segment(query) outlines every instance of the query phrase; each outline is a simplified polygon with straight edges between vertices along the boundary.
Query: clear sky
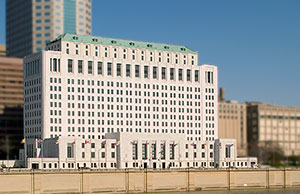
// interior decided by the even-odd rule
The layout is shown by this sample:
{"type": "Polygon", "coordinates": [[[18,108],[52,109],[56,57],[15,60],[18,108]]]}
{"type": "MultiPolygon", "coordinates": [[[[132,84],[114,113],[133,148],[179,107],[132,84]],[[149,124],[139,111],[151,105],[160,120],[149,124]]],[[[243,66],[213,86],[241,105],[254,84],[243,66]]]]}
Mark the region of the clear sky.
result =
{"type": "MultiPolygon", "coordinates": [[[[184,45],[199,52],[199,64],[213,64],[219,66],[219,87],[226,87],[226,99],[237,100],[241,102],[248,101],[258,101],[283,105],[300,106],[300,0],[179,0],[108,0],[93,0],[93,25],[93,35],[126,39],[184,45]]],[[[0,0],[0,43],[5,43],[5,0],[0,0]]]]}

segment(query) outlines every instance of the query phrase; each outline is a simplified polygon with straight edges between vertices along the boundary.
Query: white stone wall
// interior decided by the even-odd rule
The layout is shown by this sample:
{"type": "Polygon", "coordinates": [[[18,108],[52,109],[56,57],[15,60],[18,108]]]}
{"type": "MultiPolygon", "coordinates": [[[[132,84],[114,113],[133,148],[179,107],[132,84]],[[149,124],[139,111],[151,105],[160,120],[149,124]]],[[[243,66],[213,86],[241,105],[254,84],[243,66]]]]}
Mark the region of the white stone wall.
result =
{"type": "Polygon", "coordinates": [[[28,144],[34,144],[35,149],[34,152],[39,153],[34,157],[27,157],[27,168],[35,168],[38,164],[38,168],[45,169],[53,168],[72,169],[84,168],[103,169],[113,169],[117,168],[121,169],[130,168],[211,168],[217,167],[222,168],[234,167],[239,168],[245,168],[256,167],[257,162],[256,158],[236,158],[236,149],[231,146],[231,158],[225,157],[225,147],[235,142],[234,140],[216,140],[217,143],[221,142],[223,146],[215,146],[213,141],[207,142],[195,142],[185,140],[184,135],[169,135],[163,134],[147,135],[143,134],[134,136],[130,133],[119,133],[107,134],[105,139],[99,140],[97,139],[88,141],[80,138],[66,137],[45,139],[42,143],[32,142],[28,142],[28,144]],[[133,146],[137,144],[137,159],[133,158],[133,146]],[[146,143],[147,157],[143,159],[143,151],[142,146],[146,143]],[[161,145],[165,145],[165,158],[162,157],[161,145]],[[174,158],[171,158],[171,153],[170,146],[174,144],[174,158]],[[156,143],[156,158],[152,157],[153,147],[156,143]]]}
{"type": "Polygon", "coordinates": [[[197,66],[197,65],[151,64],[146,61],[120,61],[110,58],[90,56],[66,54],[64,52],[46,51],[42,53],[43,59],[43,88],[43,108],[44,138],[59,136],[79,136],[85,139],[101,139],[108,132],[116,132],[120,131],[144,133],[162,133],[187,134],[187,140],[200,141],[208,141],[216,139],[218,135],[217,129],[218,125],[217,120],[218,114],[217,107],[217,67],[210,65],[197,66]],[[50,70],[50,60],[56,59],[60,61],[60,72],[55,72],[50,70]],[[102,61],[103,67],[103,75],[97,75],[97,63],[102,61]],[[90,132],[86,133],[89,129],[85,127],[85,132],[82,131],[82,119],[84,119],[85,124],[89,122],[94,123],[90,125],[90,132]],[[134,69],[136,64],[140,65],[140,78],[134,77],[134,69]],[[126,64],[131,64],[131,77],[126,77],[125,73],[126,64]],[[158,68],[158,79],[153,79],[152,71],[154,65],[158,68]],[[73,68],[72,73],[68,73],[68,66],[67,64],[69,59],[73,60],[73,68]],[[175,80],[169,80],[170,67],[175,69],[175,80]],[[116,69],[117,62],[122,64],[121,76],[117,76],[116,69]],[[143,72],[144,66],[149,66],[149,78],[144,78],[143,72]],[[78,60],[83,60],[83,73],[78,73],[78,60]],[[93,73],[88,75],[88,61],[93,61],[93,73]],[[212,83],[207,83],[207,73],[208,71],[214,74],[212,83]],[[112,75],[107,75],[107,64],[112,62],[112,75]],[[179,69],[183,69],[183,80],[179,81],[177,76],[179,69]],[[162,67],[166,67],[166,79],[161,78],[162,67]],[[199,71],[199,81],[194,81],[194,74],[195,70],[199,71]],[[191,81],[186,80],[187,70],[191,70],[191,81]],[[56,111],[61,114],[56,116],[50,115],[52,111],[56,111]],[[53,120],[51,125],[51,119],[56,121],[56,125],[53,120]],[[50,130],[51,127],[57,130],[50,130]],[[57,83],[59,79],[62,83],[57,83]],[[58,91],[53,91],[55,87],[58,91]],[[53,99],[56,94],[57,99],[53,99]],[[57,97],[61,95],[61,100],[57,97]],[[57,107],[53,107],[56,102],[57,107]],[[80,125],[78,119],[81,118],[80,125]],[[51,107],[51,101],[54,105],[51,107]],[[56,84],[53,80],[57,80],[56,84]]]}

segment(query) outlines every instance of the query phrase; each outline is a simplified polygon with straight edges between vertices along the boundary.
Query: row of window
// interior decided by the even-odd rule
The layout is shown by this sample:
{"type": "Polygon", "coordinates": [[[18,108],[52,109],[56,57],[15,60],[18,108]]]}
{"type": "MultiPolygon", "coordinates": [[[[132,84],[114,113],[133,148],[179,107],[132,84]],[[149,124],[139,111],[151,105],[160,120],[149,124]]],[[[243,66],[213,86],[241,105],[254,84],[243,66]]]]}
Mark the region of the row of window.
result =
{"type": "Polygon", "coordinates": [[[41,60],[38,59],[34,60],[25,64],[25,77],[33,75],[40,73],[40,61],[41,60]]]}
{"type": "MultiPolygon", "coordinates": [[[[167,75],[169,80],[175,80],[183,81],[183,73],[184,69],[179,68],[177,75],[176,72],[177,68],[169,68],[169,76],[167,74],[167,67],[161,67],[161,71],[160,76],[159,76],[159,70],[157,66],[153,66],[152,69],[152,78],[155,79],[159,79],[159,77],[165,81],[167,79],[167,75]],[[178,75],[178,78],[175,77],[178,75]]],[[[123,73],[122,64],[117,62],[116,67],[116,76],[123,77],[121,76],[132,77],[132,65],[130,64],[126,64],[125,75],[123,73]]],[[[137,78],[142,78],[141,74],[142,74],[140,65],[134,65],[134,77],[137,78]]],[[[108,76],[112,76],[113,74],[113,64],[109,61],[106,65],[106,75],[108,76]]],[[[88,61],[88,65],[87,74],[94,75],[94,68],[93,61],[88,61]]],[[[150,78],[150,71],[149,66],[143,66],[143,78],[150,78]]],[[[97,74],[99,75],[103,75],[103,70],[104,66],[102,62],[97,62],[97,74]]],[[[68,72],[70,73],[74,73],[73,59],[68,59],[68,72]]],[[[192,70],[187,68],[186,73],[186,81],[192,81],[192,70]]],[[[83,73],[83,60],[78,60],[77,64],[78,66],[77,71],[78,69],[78,73],[83,73]]],[[[195,82],[199,82],[199,70],[194,70],[194,80],[195,82]]],[[[51,70],[52,72],[51,67],[50,65],[50,72],[51,70]]],[[[210,75],[212,74],[207,74],[210,75]]],[[[50,64],[51,65],[51,61],[50,64]]]]}
{"type": "MultiPolygon", "coordinates": [[[[130,57],[128,48],[119,49],[117,48],[112,48],[104,47],[101,52],[101,47],[97,45],[93,47],[89,45],[85,45],[85,55],[87,56],[94,51],[94,56],[98,57],[113,58],[117,59],[118,58],[125,60],[123,59],[129,59],[134,60],[138,59],[135,57],[139,56],[141,61],[157,62],[160,63],[162,62],[162,53],[158,51],[158,56],[155,52],[149,51],[140,50],[138,54],[138,51],[134,49],[131,50],[131,59],[130,57]],[[101,53],[104,53],[104,55],[100,56],[101,53]]],[[[175,64],[180,64],[180,58],[182,62],[185,66],[187,63],[187,55],[180,56],[182,55],[176,54],[164,53],[166,61],[164,62],[168,64],[171,63],[171,59],[175,64]]],[[[75,43],[75,50],[71,54],[74,54],[79,55],[79,45],[75,43]]],[[[66,54],[70,54],[70,49],[71,49],[69,43],[66,43],[66,54]]],[[[191,65],[195,65],[194,57],[192,54],[191,59],[191,65]]],[[[53,50],[53,46],[48,45],[50,46],[47,48],[53,50]]],[[[112,40],[111,43],[116,43],[116,41],[112,40]]],[[[151,47],[151,43],[147,45],[151,47]]],[[[94,39],[92,40],[96,40],[98,39],[94,39]]]]}
{"type": "MultiPolygon", "coordinates": [[[[163,85],[153,84],[151,89],[151,84],[147,84],[135,83],[126,82],[125,84],[124,82],[124,87],[128,88],[145,89],[159,90],[161,86],[161,90],[165,90],[176,91],[178,88],[178,91],[182,91],[193,92],[193,87],[187,86],[188,87],[180,86],[173,86],[163,85]]],[[[110,87],[114,87],[114,86],[123,88],[123,82],[116,82],[110,81],[104,82],[106,81],[101,81],[87,80],[87,84],[87,86],[100,86],[104,87],[105,86],[110,87]],[[115,82],[116,84],[116,85],[114,84],[115,82]],[[106,82],[106,86],[105,84],[106,82]]],[[[61,83],[61,82],[60,78],[56,79],[57,78],[50,78],[50,83],[57,83],[61,83]]],[[[78,85],[85,85],[85,82],[86,80],[82,79],[78,79],[77,82],[78,85]]],[[[74,85],[76,80],[74,82],[74,79],[68,79],[67,82],[67,84],[72,85],[74,85]]],[[[214,89],[212,88],[206,88],[205,91],[207,93],[214,93],[214,89]]],[[[200,93],[201,90],[200,87],[194,87],[194,92],[196,92],[200,93]]],[[[88,90],[94,91],[94,87],[87,90],[90,91],[88,90]]]]}

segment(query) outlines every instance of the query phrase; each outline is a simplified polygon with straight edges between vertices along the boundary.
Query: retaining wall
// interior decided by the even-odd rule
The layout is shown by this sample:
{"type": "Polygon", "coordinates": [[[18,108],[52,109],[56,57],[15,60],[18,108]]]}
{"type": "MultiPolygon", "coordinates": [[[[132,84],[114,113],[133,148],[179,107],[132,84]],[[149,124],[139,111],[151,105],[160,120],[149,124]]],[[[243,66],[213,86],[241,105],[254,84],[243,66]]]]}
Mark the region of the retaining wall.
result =
{"type": "Polygon", "coordinates": [[[126,193],[149,192],[178,191],[220,190],[263,188],[285,188],[300,187],[300,169],[271,169],[227,170],[205,170],[185,169],[183,170],[117,170],[113,171],[87,170],[75,170],[71,171],[61,170],[44,171],[40,170],[23,170],[19,171],[13,170],[0,172],[0,193],[6,194],[15,193],[29,194],[76,193],[80,194],[95,193],[126,193]]]}

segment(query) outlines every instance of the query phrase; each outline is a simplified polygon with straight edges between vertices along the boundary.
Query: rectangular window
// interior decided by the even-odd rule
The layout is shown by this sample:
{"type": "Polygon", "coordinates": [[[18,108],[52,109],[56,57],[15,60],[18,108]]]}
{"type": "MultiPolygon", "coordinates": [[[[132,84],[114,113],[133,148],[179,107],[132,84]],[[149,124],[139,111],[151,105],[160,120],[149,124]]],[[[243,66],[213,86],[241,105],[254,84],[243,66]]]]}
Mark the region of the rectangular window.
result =
{"type": "Polygon", "coordinates": [[[107,75],[112,75],[112,63],[108,62],[107,65],[107,75]]]}
{"type": "Polygon", "coordinates": [[[149,66],[144,66],[144,78],[149,78],[149,66]]]}
{"type": "Polygon", "coordinates": [[[83,73],[83,61],[82,60],[78,60],[78,73],[83,73]]]}
{"type": "Polygon", "coordinates": [[[130,64],[126,64],[126,77],[130,77],[131,75],[131,65],[130,64]]]}
{"type": "Polygon", "coordinates": [[[191,81],[191,70],[189,69],[187,69],[187,81],[191,81]]]}
{"type": "Polygon", "coordinates": [[[139,65],[135,65],[135,77],[140,77],[140,66],[139,65]]]}
{"type": "Polygon", "coordinates": [[[71,73],[73,72],[73,60],[72,59],[68,59],[68,72],[71,73]]]}
{"type": "Polygon", "coordinates": [[[157,73],[157,67],[153,67],[153,79],[157,79],[157,75],[158,71],[157,73]]]}
{"type": "Polygon", "coordinates": [[[206,75],[205,79],[206,77],[206,83],[210,83],[213,84],[213,72],[209,71],[207,71],[205,77],[206,75]]]}
{"type": "Polygon", "coordinates": [[[182,81],[183,80],[182,73],[183,75],[183,70],[181,69],[179,69],[178,74],[178,80],[182,81]]]}
{"type": "Polygon", "coordinates": [[[147,154],[148,156],[147,151],[147,143],[143,143],[142,146],[142,158],[143,160],[147,160],[147,154]]]}
{"type": "Polygon", "coordinates": [[[154,142],[152,145],[151,143],[152,157],[153,160],[157,159],[156,149],[156,145],[154,142]]]}
{"type": "Polygon", "coordinates": [[[166,158],[165,145],[165,143],[162,143],[161,146],[161,160],[165,160],[166,158]]]}
{"type": "Polygon", "coordinates": [[[170,68],[170,80],[174,80],[174,71],[175,69],[174,68],[170,68]]]}
{"type": "Polygon", "coordinates": [[[67,146],[67,158],[73,158],[74,157],[73,150],[73,144],[72,143],[68,143],[67,146]]]}
{"type": "Polygon", "coordinates": [[[231,156],[231,149],[230,151],[231,147],[232,146],[228,146],[227,144],[225,152],[226,154],[226,158],[230,158],[231,156]]]}
{"type": "Polygon", "coordinates": [[[93,74],[93,62],[92,61],[88,61],[88,74],[93,74]]]}
{"type": "Polygon", "coordinates": [[[98,75],[102,75],[103,70],[102,72],[103,69],[102,66],[102,62],[99,61],[98,64],[98,75]]]}
{"type": "Polygon", "coordinates": [[[174,144],[170,144],[170,160],[174,160],[175,158],[175,151],[174,146],[175,148],[174,144]]]}
{"type": "Polygon", "coordinates": [[[133,153],[132,157],[133,155],[133,160],[137,160],[138,158],[138,152],[137,143],[134,143],[132,146],[132,155],[133,153]]]}
{"type": "Polygon", "coordinates": [[[166,79],[166,67],[162,67],[162,79],[166,79]]]}
{"type": "Polygon", "coordinates": [[[57,59],[55,58],[53,58],[53,71],[56,72],[57,72],[57,59]]]}
{"type": "MultiPolygon", "coordinates": [[[[52,71],[52,58],[50,58],[50,71],[52,71]]],[[[27,70],[26,73],[27,74],[28,74],[27,70]]]]}
{"type": "Polygon", "coordinates": [[[199,80],[199,70],[195,70],[195,82],[198,82],[199,80]]]}
{"type": "Polygon", "coordinates": [[[121,64],[119,62],[117,65],[117,76],[121,76],[121,64]]]}

